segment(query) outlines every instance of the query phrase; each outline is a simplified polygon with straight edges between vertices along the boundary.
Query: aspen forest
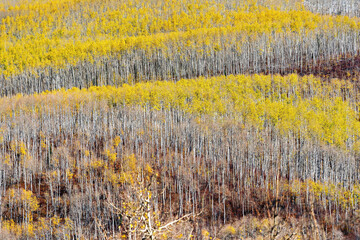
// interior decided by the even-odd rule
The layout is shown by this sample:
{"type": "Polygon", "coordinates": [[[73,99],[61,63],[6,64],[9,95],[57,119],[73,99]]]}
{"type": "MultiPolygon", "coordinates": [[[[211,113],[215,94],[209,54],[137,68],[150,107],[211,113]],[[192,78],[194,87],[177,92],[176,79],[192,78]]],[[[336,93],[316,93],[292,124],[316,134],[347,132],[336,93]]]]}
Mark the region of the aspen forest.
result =
{"type": "Polygon", "coordinates": [[[100,239],[165,239],[208,240],[253,239],[280,240],[311,239],[315,240],[360,239],[360,2],[355,0],[7,0],[0,0],[0,239],[67,239],[71,240],[100,239]]]}

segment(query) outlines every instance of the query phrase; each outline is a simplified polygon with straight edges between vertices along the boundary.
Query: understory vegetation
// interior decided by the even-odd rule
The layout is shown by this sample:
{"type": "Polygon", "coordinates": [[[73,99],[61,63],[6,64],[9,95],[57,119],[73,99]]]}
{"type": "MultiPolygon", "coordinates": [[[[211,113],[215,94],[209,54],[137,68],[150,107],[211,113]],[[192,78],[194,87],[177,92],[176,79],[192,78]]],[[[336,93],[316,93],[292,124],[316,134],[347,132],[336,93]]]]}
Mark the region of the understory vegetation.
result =
{"type": "Polygon", "coordinates": [[[320,0],[294,1],[270,0],[249,1],[187,0],[174,1],[156,0],[16,0],[10,1],[0,0],[0,237],[4,239],[356,239],[360,237],[360,70],[359,65],[360,31],[359,4],[353,0],[324,1],[320,0]]]}

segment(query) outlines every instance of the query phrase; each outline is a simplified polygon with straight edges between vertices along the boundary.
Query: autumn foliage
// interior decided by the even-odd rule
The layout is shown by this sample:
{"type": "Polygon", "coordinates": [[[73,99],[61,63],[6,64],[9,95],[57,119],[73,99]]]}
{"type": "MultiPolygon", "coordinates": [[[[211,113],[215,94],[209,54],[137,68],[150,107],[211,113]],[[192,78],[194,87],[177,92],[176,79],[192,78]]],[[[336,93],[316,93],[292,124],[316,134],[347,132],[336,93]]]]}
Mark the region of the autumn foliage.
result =
{"type": "Polygon", "coordinates": [[[356,238],[360,236],[360,132],[359,51],[360,22],[356,3],[346,0],[346,9],[333,1],[293,1],[271,0],[248,1],[186,0],[175,1],[111,0],[0,0],[0,237],[6,239],[319,239],[356,238]]]}

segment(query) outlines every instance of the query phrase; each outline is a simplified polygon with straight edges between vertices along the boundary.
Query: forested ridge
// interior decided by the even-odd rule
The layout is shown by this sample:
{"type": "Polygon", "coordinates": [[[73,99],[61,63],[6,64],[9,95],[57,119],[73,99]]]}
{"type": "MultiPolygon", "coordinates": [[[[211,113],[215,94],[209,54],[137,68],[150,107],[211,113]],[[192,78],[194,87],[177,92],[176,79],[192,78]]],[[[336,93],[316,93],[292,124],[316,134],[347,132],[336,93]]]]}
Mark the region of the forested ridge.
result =
{"type": "Polygon", "coordinates": [[[178,1],[144,0],[0,0],[0,236],[4,239],[356,239],[360,237],[360,113],[359,64],[360,32],[359,3],[351,0],[310,0],[300,1],[264,0],[254,1],[182,0],[178,1]]]}

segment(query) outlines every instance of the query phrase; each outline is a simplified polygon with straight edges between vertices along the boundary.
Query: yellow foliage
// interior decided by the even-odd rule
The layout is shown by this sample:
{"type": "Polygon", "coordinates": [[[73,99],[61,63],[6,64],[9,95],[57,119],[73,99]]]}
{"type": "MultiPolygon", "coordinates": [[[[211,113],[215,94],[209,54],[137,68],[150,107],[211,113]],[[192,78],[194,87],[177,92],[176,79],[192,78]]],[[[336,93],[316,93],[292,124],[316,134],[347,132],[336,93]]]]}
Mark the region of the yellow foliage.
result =
{"type": "Polygon", "coordinates": [[[68,168],[66,171],[66,175],[69,181],[72,180],[72,179],[74,175],[68,168]]]}
{"type": "Polygon", "coordinates": [[[153,174],[153,170],[151,166],[148,164],[147,163],[145,169],[148,174],[151,175],[153,174]]]}
{"type": "Polygon", "coordinates": [[[16,224],[13,219],[10,220],[2,221],[2,227],[0,228],[4,229],[13,234],[17,237],[21,236],[22,232],[22,228],[21,225],[16,224]]]}
{"type": "Polygon", "coordinates": [[[56,226],[55,227],[60,224],[61,219],[56,215],[51,218],[51,222],[52,226],[56,226]]]}
{"type": "Polygon", "coordinates": [[[209,239],[210,233],[205,229],[204,228],[201,232],[203,238],[205,239],[209,239]]]}
{"type": "Polygon", "coordinates": [[[224,234],[229,235],[235,236],[234,235],[236,234],[236,231],[234,227],[230,225],[226,226],[223,230],[224,234]]]}
{"type": "Polygon", "coordinates": [[[103,168],[103,167],[107,168],[107,166],[106,166],[104,161],[100,159],[93,159],[91,162],[90,166],[95,169],[103,168]]]}
{"type": "Polygon", "coordinates": [[[120,145],[121,139],[119,136],[116,136],[113,140],[113,146],[114,148],[118,147],[119,143],[120,145]]]}
{"type": "Polygon", "coordinates": [[[136,172],[138,170],[137,161],[136,156],[135,158],[135,154],[132,154],[126,158],[126,160],[124,168],[125,169],[129,170],[127,171],[136,172]]]}
{"type": "Polygon", "coordinates": [[[23,189],[21,193],[20,198],[25,206],[25,208],[27,208],[31,211],[35,211],[39,208],[39,204],[37,199],[30,190],[25,190],[23,189]]]}
{"type": "Polygon", "coordinates": [[[284,189],[289,190],[296,194],[303,193],[308,191],[318,200],[322,199],[322,197],[326,197],[330,201],[336,202],[340,204],[343,208],[351,207],[355,206],[356,202],[360,201],[360,185],[351,185],[351,189],[345,188],[339,185],[334,185],[333,183],[327,182],[322,183],[320,182],[316,182],[312,180],[308,180],[304,181],[295,180],[288,184],[284,184],[283,187],[284,189]]]}
{"type": "Polygon", "coordinates": [[[20,189],[9,189],[6,194],[7,196],[5,199],[9,200],[10,198],[15,211],[14,214],[15,217],[24,217],[25,221],[21,224],[16,223],[13,219],[2,221],[2,228],[18,237],[22,235],[29,237],[33,237],[35,232],[37,228],[37,222],[36,225],[33,221],[33,213],[39,209],[39,203],[36,197],[30,190],[20,189]]]}
{"type": "Polygon", "coordinates": [[[334,34],[359,31],[360,24],[358,19],[340,16],[323,16],[295,7],[281,11],[279,6],[273,5],[263,6],[245,1],[239,3],[232,1],[238,7],[229,7],[224,3],[212,0],[199,2],[194,0],[166,1],[141,1],[137,4],[130,0],[121,1],[109,0],[52,0],[46,1],[34,0],[32,1],[21,1],[14,6],[10,6],[0,23],[0,75],[11,76],[27,70],[36,74],[35,70],[51,66],[55,68],[63,68],[70,64],[73,65],[85,60],[91,62],[100,57],[117,56],[134,49],[142,49],[148,53],[158,49],[181,49],[185,46],[198,52],[202,52],[211,50],[218,51],[231,43],[241,52],[242,41],[233,41],[239,36],[255,38],[264,34],[268,35],[269,41],[275,35],[282,35],[294,39],[307,37],[311,34],[328,33],[334,34]]]}
{"type": "MultiPolygon", "coordinates": [[[[121,87],[106,86],[77,89],[50,91],[35,95],[6,98],[0,98],[0,104],[5,107],[1,110],[0,115],[14,115],[13,103],[17,104],[22,110],[31,112],[35,108],[39,115],[44,107],[43,103],[47,101],[47,111],[53,106],[61,106],[65,109],[70,109],[74,106],[84,106],[98,100],[108,102],[110,107],[126,105],[149,106],[154,110],[160,109],[177,109],[199,117],[208,115],[220,120],[224,116],[232,118],[244,126],[252,126],[262,130],[269,123],[277,129],[281,134],[286,135],[290,133],[299,134],[310,139],[314,139],[328,145],[332,145],[352,151],[359,151],[359,142],[360,124],[358,120],[357,103],[342,100],[340,93],[345,86],[350,90],[352,84],[338,79],[328,83],[322,83],[320,79],[310,75],[302,77],[293,74],[288,76],[246,75],[233,75],[208,78],[188,79],[183,79],[175,83],[171,81],[147,82],[141,83],[131,86],[125,84],[121,87]],[[311,94],[307,92],[310,88],[314,89],[311,94]]],[[[111,145],[105,148],[104,154],[111,164],[117,160],[117,147],[120,143],[120,137],[115,137],[111,145]]],[[[19,153],[21,159],[27,159],[27,150],[24,144],[13,142],[11,146],[14,152],[19,153]]],[[[134,157],[128,157],[126,166],[135,170],[134,157]]],[[[4,161],[9,164],[8,160],[4,161]]]]}

